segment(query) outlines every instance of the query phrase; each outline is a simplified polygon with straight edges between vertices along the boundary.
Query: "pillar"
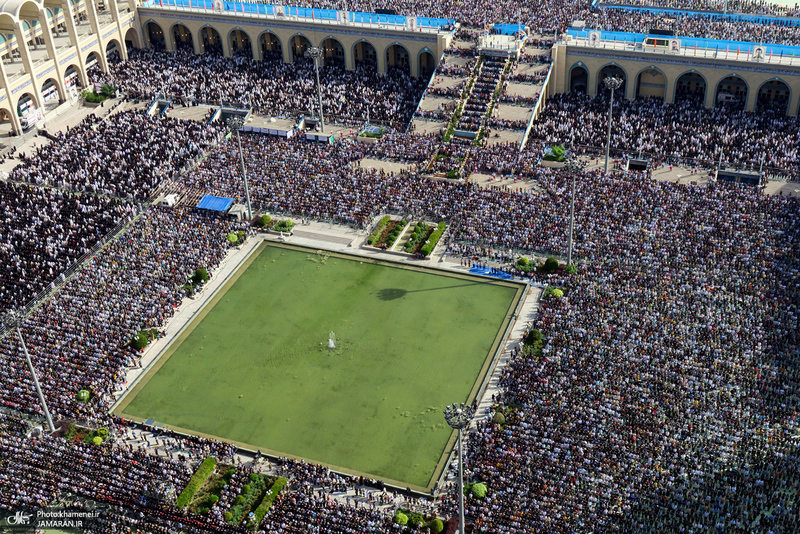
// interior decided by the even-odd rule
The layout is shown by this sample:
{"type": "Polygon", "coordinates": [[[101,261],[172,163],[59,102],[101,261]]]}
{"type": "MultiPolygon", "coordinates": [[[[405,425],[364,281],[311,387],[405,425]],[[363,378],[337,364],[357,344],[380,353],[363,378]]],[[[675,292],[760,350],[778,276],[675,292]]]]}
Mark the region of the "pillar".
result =
{"type": "Polygon", "coordinates": [[[745,105],[745,111],[752,112],[755,110],[755,106],[758,94],[759,88],[758,86],[748,87],[747,99],[745,105]]]}
{"type": "Polygon", "coordinates": [[[798,115],[798,108],[800,105],[800,91],[795,90],[791,92],[791,97],[788,104],[787,113],[790,116],[794,117],[798,115]]]}
{"type": "Polygon", "coordinates": [[[78,37],[72,6],[68,0],[62,0],[61,6],[65,24],[71,45],[76,47],[78,44],[78,37]]]}
{"type": "Polygon", "coordinates": [[[94,4],[94,0],[86,0],[84,3],[90,23],[91,28],[93,33],[97,36],[99,41],[101,33],[98,18],[96,5],[94,4]]]}

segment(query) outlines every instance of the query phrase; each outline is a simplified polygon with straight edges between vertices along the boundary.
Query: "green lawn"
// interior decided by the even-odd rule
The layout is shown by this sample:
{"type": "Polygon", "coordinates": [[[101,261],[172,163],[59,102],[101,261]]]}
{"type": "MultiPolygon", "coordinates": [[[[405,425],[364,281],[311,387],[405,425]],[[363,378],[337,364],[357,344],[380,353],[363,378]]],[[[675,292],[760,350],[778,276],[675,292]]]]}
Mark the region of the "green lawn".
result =
{"type": "Polygon", "coordinates": [[[442,407],[451,402],[466,401],[521,291],[517,285],[362,261],[354,257],[330,255],[264,244],[251,263],[157,370],[130,394],[117,411],[137,419],[151,419],[175,427],[224,438],[261,448],[416,486],[427,486],[452,432],[442,417],[442,407]],[[335,332],[337,349],[327,349],[330,331],[335,332]]]}

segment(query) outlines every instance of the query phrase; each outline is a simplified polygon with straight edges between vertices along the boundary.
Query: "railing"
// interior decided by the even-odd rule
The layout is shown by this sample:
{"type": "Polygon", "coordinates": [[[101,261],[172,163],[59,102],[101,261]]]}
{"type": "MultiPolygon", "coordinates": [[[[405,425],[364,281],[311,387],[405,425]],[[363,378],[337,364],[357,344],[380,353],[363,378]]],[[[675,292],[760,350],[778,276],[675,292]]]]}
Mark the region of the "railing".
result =
{"type": "Polygon", "coordinates": [[[535,105],[519,147],[520,152],[523,150],[528,138],[534,122],[538,116],[546,100],[546,95],[549,82],[550,82],[551,74],[553,70],[553,64],[551,63],[547,74],[540,91],[539,97],[535,105]]]}

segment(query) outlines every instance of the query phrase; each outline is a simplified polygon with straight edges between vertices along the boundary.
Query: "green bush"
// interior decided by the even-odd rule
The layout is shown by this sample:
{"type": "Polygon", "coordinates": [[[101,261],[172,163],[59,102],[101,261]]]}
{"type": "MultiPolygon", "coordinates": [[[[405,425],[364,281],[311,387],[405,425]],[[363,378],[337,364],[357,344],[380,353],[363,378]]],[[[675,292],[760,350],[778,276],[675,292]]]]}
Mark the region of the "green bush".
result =
{"type": "Polygon", "coordinates": [[[249,476],[249,478],[251,482],[255,482],[259,477],[259,475],[255,473],[251,473],[249,476]]]}
{"type": "Polygon", "coordinates": [[[483,483],[477,483],[473,484],[471,490],[473,497],[480,499],[485,498],[488,490],[486,485],[483,483]]]}
{"type": "Polygon", "coordinates": [[[97,435],[104,439],[108,437],[109,433],[108,429],[104,427],[101,427],[97,429],[97,435]]]}
{"type": "Polygon", "coordinates": [[[251,486],[247,484],[245,484],[242,489],[242,494],[247,495],[245,494],[249,494],[251,490],[251,486]]]}
{"type": "Polygon", "coordinates": [[[505,424],[506,420],[505,416],[502,412],[498,411],[493,415],[492,420],[493,423],[502,425],[505,424]]]}
{"type": "Polygon", "coordinates": [[[543,336],[540,331],[536,329],[532,329],[527,335],[524,344],[532,344],[539,341],[543,340],[543,336]]]}
{"type": "Polygon", "coordinates": [[[255,527],[253,530],[257,529],[267,512],[282,490],[289,481],[283,477],[278,477],[275,481],[270,489],[266,494],[260,505],[256,509],[254,513],[255,517],[255,527]]]}
{"type": "Polygon", "coordinates": [[[102,444],[103,440],[100,436],[95,436],[92,440],[92,444],[96,446],[98,446],[102,444]]]}
{"type": "Polygon", "coordinates": [[[219,496],[215,494],[216,495],[211,495],[209,499],[211,503],[215,503],[219,501],[220,497],[219,496]]]}
{"type": "Polygon", "coordinates": [[[295,223],[288,219],[286,220],[282,220],[277,222],[273,225],[272,230],[278,232],[287,232],[285,233],[291,232],[295,224],[295,223]]]}
{"type": "Polygon", "coordinates": [[[204,283],[209,280],[209,276],[208,271],[204,268],[198,268],[193,275],[193,279],[197,285],[197,283],[204,283]]]}
{"type": "Polygon", "coordinates": [[[545,261],[542,267],[543,271],[548,273],[553,272],[557,270],[559,265],[558,260],[552,257],[548,257],[545,261]]]}
{"type": "Polygon", "coordinates": [[[241,494],[236,497],[235,502],[236,504],[240,504],[244,503],[245,499],[245,497],[241,494]]]}
{"type": "Polygon", "coordinates": [[[444,525],[441,519],[435,517],[428,525],[428,526],[433,534],[437,534],[441,533],[444,529],[444,525]]]}
{"type": "Polygon", "coordinates": [[[140,332],[135,335],[129,343],[132,348],[136,350],[140,350],[145,348],[148,344],[148,340],[147,336],[144,332],[140,332]]]}
{"type": "Polygon", "coordinates": [[[383,231],[390,221],[392,219],[387,215],[380,220],[376,226],[368,241],[368,245],[376,245],[382,235],[383,231]]]}
{"type": "Polygon", "coordinates": [[[397,524],[403,526],[407,524],[408,522],[408,516],[399,510],[397,510],[393,517],[393,521],[397,524]]]}
{"type": "Polygon", "coordinates": [[[103,84],[101,88],[101,90],[100,95],[106,98],[109,98],[114,96],[116,92],[116,89],[110,84],[103,84]]]}
{"type": "Polygon", "coordinates": [[[517,259],[516,265],[517,269],[521,270],[522,271],[529,271],[531,268],[531,263],[530,261],[527,257],[523,256],[517,259]]]}
{"type": "Polygon", "coordinates": [[[216,466],[216,460],[212,457],[207,457],[201,464],[176,500],[175,504],[176,508],[181,509],[185,508],[191,500],[194,495],[213,471],[216,466]]]}
{"type": "Polygon", "coordinates": [[[451,179],[459,178],[458,177],[458,172],[454,170],[451,170],[446,173],[446,178],[451,179]]]}
{"type": "Polygon", "coordinates": [[[566,266],[565,271],[568,274],[573,275],[577,273],[577,269],[575,265],[574,264],[570,264],[566,266]]]}
{"type": "Polygon", "coordinates": [[[258,219],[256,223],[257,225],[258,226],[262,228],[266,228],[272,220],[270,216],[266,214],[264,214],[258,219]]]}
{"type": "Polygon", "coordinates": [[[553,286],[548,286],[545,290],[544,297],[549,298],[560,298],[564,296],[564,291],[553,286]]]}
{"type": "Polygon", "coordinates": [[[420,248],[420,252],[425,256],[430,256],[433,250],[444,232],[446,225],[444,222],[440,222],[437,226],[436,230],[434,230],[428,238],[427,242],[420,248]]]}
{"type": "Polygon", "coordinates": [[[93,91],[85,90],[81,92],[81,96],[85,99],[86,102],[93,103],[100,103],[104,101],[106,97],[93,91]]]}
{"type": "Polygon", "coordinates": [[[414,528],[416,528],[423,524],[424,524],[424,517],[418,513],[413,512],[408,515],[408,522],[407,524],[414,528]]]}
{"type": "Polygon", "coordinates": [[[226,522],[230,522],[232,519],[232,514],[230,511],[226,511],[223,515],[223,518],[226,522]]]}
{"type": "Polygon", "coordinates": [[[80,389],[82,390],[79,390],[76,396],[76,400],[79,402],[84,403],[89,401],[91,396],[89,391],[85,389],[80,389]]]}

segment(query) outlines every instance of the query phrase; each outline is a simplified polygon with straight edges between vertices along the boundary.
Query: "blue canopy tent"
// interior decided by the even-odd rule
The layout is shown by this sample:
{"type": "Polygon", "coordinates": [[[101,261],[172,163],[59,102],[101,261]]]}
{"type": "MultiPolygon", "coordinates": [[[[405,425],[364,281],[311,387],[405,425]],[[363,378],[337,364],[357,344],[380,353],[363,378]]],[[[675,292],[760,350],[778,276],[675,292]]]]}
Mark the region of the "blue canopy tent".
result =
{"type": "Polygon", "coordinates": [[[211,195],[204,195],[195,208],[224,213],[227,212],[235,201],[231,198],[220,197],[211,195]]]}

